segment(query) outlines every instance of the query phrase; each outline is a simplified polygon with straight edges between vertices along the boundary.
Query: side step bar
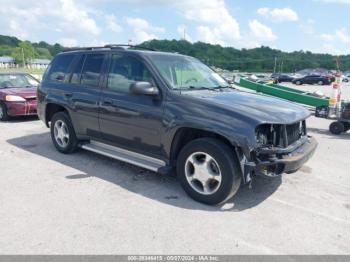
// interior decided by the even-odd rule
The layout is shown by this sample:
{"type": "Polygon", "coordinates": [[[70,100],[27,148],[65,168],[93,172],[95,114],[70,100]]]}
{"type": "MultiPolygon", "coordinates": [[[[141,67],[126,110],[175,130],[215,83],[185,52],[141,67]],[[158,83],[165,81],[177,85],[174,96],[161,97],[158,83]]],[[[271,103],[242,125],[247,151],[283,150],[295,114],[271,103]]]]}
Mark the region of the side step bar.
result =
{"type": "Polygon", "coordinates": [[[165,162],[159,159],[154,158],[137,153],[113,146],[92,140],[88,143],[81,144],[80,147],[86,150],[90,151],[109,157],[125,162],[147,169],[158,173],[160,169],[166,166],[165,162]]]}

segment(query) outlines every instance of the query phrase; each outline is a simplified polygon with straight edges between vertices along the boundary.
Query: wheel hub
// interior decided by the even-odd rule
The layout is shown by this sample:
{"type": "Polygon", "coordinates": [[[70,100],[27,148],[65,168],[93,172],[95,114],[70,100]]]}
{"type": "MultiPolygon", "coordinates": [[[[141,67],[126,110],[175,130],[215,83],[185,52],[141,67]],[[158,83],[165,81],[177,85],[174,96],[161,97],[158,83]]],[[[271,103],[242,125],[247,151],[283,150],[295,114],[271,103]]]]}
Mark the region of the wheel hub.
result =
{"type": "Polygon", "coordinates": [[[59,120],[55,122],[54,131],[54,135],[55,139],[59,146],[64,147],[65,147],[68,145],[69,141],[69,134],[68,129],[66,125],[63,121],[59,120]]]}
{"type": "Polygon", "coordinates": [[[197,152],[190,155],[187,159],[185,165],[185,172],[186,178],[190,186],[196,191],[201,194],[208,195],[215,193],[217,191],[221,184],[222,175],[218,164],[214,158],[208,154],[201,152],[197,152]]]}

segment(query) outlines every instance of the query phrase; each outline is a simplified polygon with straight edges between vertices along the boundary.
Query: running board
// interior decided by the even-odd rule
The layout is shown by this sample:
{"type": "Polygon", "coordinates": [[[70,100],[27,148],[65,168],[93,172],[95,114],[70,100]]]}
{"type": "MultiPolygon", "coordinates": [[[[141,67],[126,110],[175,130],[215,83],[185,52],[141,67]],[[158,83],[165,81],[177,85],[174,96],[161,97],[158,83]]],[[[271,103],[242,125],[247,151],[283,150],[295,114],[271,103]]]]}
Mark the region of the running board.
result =
{"type": "Polygon", "coordinates": [[[154,158],[130,151],[117,147],[95,141],[90,141],[90,143],[85,143],[80,145],[80,147],[86,150],[93,152],[125,162],[156,172],[159,172],[159,169],[166,166],[166,164],[164,161],[154,158]]]}

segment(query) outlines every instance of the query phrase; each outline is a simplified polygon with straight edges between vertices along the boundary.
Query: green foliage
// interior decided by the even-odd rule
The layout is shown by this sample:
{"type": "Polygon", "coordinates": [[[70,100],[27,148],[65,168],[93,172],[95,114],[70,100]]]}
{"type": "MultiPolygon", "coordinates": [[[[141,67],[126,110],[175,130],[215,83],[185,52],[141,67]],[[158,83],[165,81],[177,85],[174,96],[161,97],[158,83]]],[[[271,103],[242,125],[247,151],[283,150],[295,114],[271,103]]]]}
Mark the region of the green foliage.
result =
{"type": "Polygon", "coordinates": [[[38,47],[35,49],[37,54],[37,58],[48,59],[52,59],[52,56],[50,52],[47,48],[38,47]]]}
{"type": "Polygon", "coordinates": [[[6,36],[2,35],[0,35],[0,45],[4,45],[11,46],[13,47],[18,46],[18,45],[21,41],[15,37],[6,36]]]}
{"type": "Polygon", "coordinates": [[[23,65],[24,62],[22,53],[22,49],[19,47],[17,47],[12,49],[11,58],[12,56],[15,60],[17,64],[22,65],[23,65]]]}
{"type": "MultiPolygon", "coordinates": [[[[230,47],[222,47],[218,45],[212,45],[200,42],[192,43],[182,40],[153,40],[142,43],[142,46],[155,49],[160,51],[175,52],[196,57],[207,64],[229,70],[237,70],[249,72],[273,72],[276,57],[276,71],[293,72],[307,68],[317,68],[336,69],[336,57],[328,54],[314,54],[310,52],[301,51],[297,51],[289,53],[263,46],[264,47],[249,49],[237,49],[230,47]]],[[[350,55],[339,56],[339,63],[342,70],[350,69],[350,55]]]]}
{"type": "Polygon", "coordinates": [[[0,45],[0,56],[10,56],[13,50],[13,47],[12,47],[8,45],[0,45]]]}
{"type": "MultiPolygon", "coordinates": [[[[336,69],[336,57],[328,54],[316,54],[306,51],[284,52],[264,46],[259,48],[247,49],[238,49],[231,47],[222,47],[219,45],[213,45],[201,42],[192,43],[182,40],[151,40],[140,45],[161,51],[174,52],[196,57],[207,64],[229,70],[237,70],[249,72],[273,72],[276,57],[277,62],[276,65],[276,71],[292,72],[307,68],[317,68],[336,69]]],[[[31,43],[28,41],[22,41],[14,37],[0,35],[0,56],[13,56],[19,64],[23,64],[22,47],[26,61],[33,58],[52,59],[55,55],[65,50],[65,48],[59,44],[52,45],[42,41],[35,43],[31,43]]],[[[350,55],[338,57],[341,70],[346,70],[350,69],[350,55]]]]}
{"type": "Polygon", "coordinates": [[[22,41],[14,37],[0,35],[0,56],[11,56],[15,59],[17,64],[23,64],[23,54],[24,54],[24,58],[26,63],[31,59],[39,58],[46,59],[51,59],[57,54],[65,50],[65,48],[59,44],[51,45],[43,41],[36,43],[32,43],[28,41],[22,41]],[[24,50],[22,55],[22,48],[24,50]]]}

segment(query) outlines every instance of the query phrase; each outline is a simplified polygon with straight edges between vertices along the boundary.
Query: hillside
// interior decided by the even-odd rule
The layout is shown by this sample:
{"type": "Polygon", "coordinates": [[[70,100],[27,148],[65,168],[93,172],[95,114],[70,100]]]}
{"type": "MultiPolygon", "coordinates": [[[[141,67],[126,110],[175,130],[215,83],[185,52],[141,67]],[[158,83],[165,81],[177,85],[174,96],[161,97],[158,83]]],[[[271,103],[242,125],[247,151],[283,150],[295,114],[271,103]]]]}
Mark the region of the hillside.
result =
{"type": "MultiPolygon", "coordinates": [[[[307,68],[320,68],[335,69],[337,57],[327,54],[316,54],[309,52],[300,51],[290,52],[285,52],[267,47],[263,47],[251,49],[241,49],[241,50],[230,47],[222,47],[218,45],[212,45],[200,42],[194,43],[193,44],[182,40],[178,41],[174,40],[153,40],[141,44],[146,47],[158,50],[176,52],[196,57],[207,63],[207,64],[230,70],[250,71],[261,72],[272,72],[275,64],[275,57],[276,59],[276,70],[280,71],[281,67],[283,72],[293,72],[307,68]]],[[[346,70],[350,69],[350,55],[339,57],[339,62],[341,70],[346,70]]]]}
{"type": "Polygon", "coordinates": [[[58,44],[51,45],[43,41],[36,43],[32,43],[28,41],[22,41],[15,37],[0,35],[0,56],[11,56],[15,58],[17,63],[21,64],[23,59],[22,50],[26,60],[35,58],[50,59],[58,53],[63,51],[64,47],[58,44]]]}
{"type": "MultiPolygon", "coordinates": [[[[162,51],[176,52],[196,57],[208,64],[214,66],[229,70],[233,70],[261,72],[272,72],[276,63],[276,71],[292,72],[307,68],[319,68],[336,69],[336,57],[328,54],[316,54],[309,52],[300,51],[290,52],[285,52],[267,47],[263,47],[251,49],[236,49],[232,47],[224,47],[200,42],[192,43],[182,40],[153,40],[142,43],[142,46],[162,51]]],[[[17,63],[22,63],[22,48],[24,51],[26,59],[37,58],[43,58],[50,59],[58,53],[66,49],[59,44],[52,45],[42,41],[38,43],[32,43],[28,41],[22,41],[15,37],[6,36],[0,35],[0,56],[11,56],[15,58],[17,63]]],[[[346,70],[350,69],[350,55],[339,57],[340,70],[346,70]]]]}

